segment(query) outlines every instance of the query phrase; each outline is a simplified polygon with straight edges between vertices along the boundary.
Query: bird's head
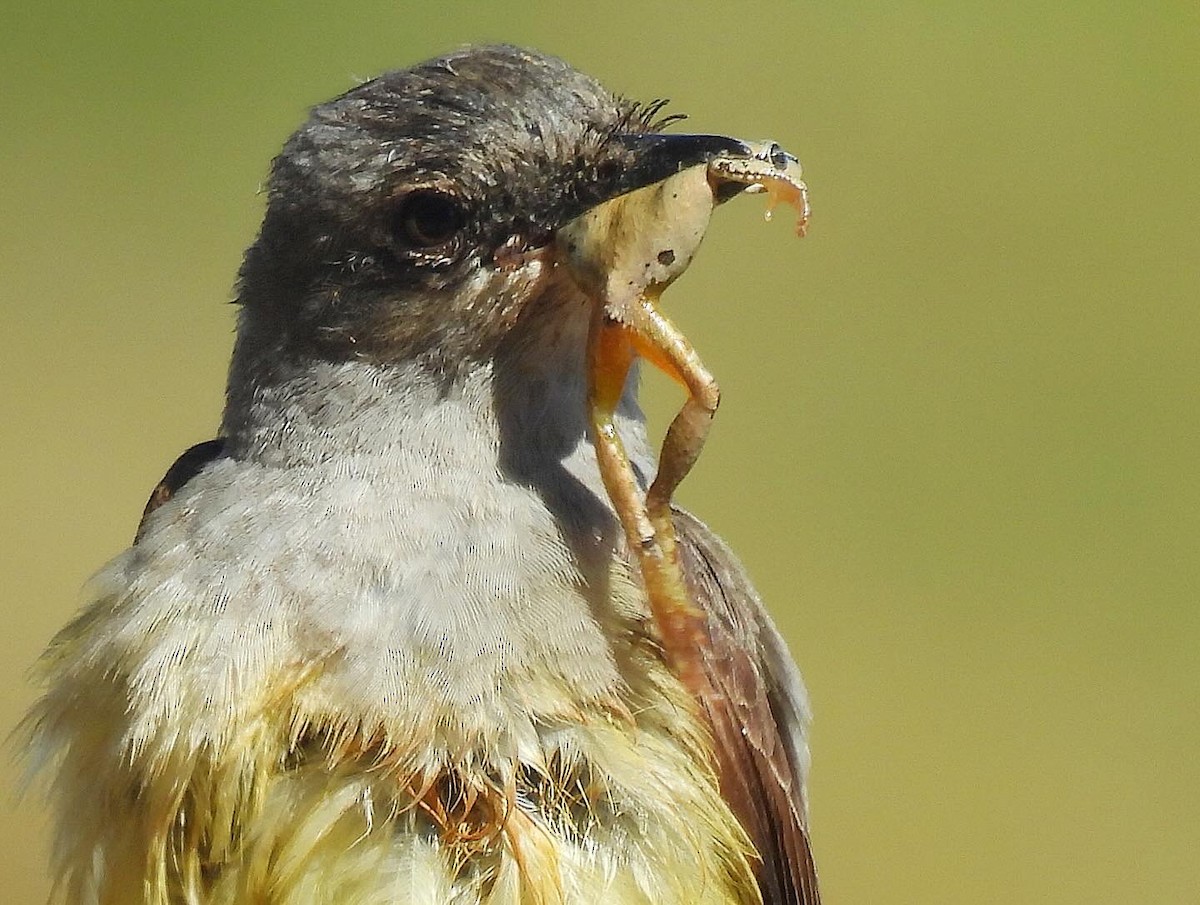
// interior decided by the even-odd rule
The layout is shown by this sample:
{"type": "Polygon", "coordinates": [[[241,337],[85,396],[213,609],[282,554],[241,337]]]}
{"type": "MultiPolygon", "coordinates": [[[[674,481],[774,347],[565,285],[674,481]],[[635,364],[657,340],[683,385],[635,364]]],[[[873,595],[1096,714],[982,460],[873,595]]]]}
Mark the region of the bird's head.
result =
{"type": "Polygon", "coordinates": [[[720,136],[663,135],[659,103],[643,106],[618,98],[558,59],[509,46],[468,49],[372,80],[316,108],[276,158],[269,184],[268,205],[260,236],[248,252],[241,274],[242,331],[255,334],[254,348],[273,347],[272,353],[337,360],[354,358],[388,362],[422,360],[447,373],[487,358],[531,308],[582,306],[582,296],[570,289],[553,252],[556,231],[589,208],[720,154],[750,154],[745,144],[720,136]]]}

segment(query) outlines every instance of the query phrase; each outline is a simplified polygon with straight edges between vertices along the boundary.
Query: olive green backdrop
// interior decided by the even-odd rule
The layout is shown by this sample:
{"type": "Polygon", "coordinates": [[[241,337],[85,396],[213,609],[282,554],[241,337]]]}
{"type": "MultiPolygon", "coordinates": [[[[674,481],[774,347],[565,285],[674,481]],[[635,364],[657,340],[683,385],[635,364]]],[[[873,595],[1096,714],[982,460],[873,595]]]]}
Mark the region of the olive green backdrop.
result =
{"type": "MultiPolygon", "coordinates": [[[[177,452],[215,430],[233,324],[232,277],[260,216],[259,186],[272,155],[309,106],[373,74],[473,41],[507,40],[558,53],[626,95],[671,98],[694,129],[777,139],[803,159],[814,199],[811,235],[798,243],[786,223],[762,224],[762,203],[750,198],[721,210],[697,263],[666,298],[726,391],[709,447],[680,495],[741,551],[801,660],[816,706],[813,830],[827,903],[1194,903],[1200,901],[1200,474],[1198,470],[1200,13],[1195,3],[611,3],[587,12],[557,4],[126,3],[32,5],[6,11],[0,45],[0,296],[2,300],[0,528],[0,723],[10,727],[31,699],[25,672],[52,633],[71,614],[86,576],[129,541],[146,494],[177,452]]],[[[0,796],[0,894],[6,902],[43,902],[48,886],[40,805],[0,796]]],[[[679,399],[655,382],[651,410],[660,425],[679,399]]],[[[7,756],[0,781],[17,776],[7,756]]]]}

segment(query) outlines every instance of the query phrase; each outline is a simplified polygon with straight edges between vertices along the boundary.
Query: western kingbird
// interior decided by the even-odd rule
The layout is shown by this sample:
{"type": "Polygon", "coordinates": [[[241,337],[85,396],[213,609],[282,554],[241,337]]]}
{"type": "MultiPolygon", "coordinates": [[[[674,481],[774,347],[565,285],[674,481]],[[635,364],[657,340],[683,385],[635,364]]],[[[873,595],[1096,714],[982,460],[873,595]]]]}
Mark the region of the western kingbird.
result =
{"type": "Polygon", "coordinates": [[[185,453],[152,495],[133,545],[93,579],[88,606],[55,640],[45,658],[46,692],[28,719],[34,763],[52,775],[58,890],[71,905],[299,905],[641,903],[818,903],[806,818],[808,703],[796,668],[737,558],[699,519],[669,506],[671,492],[693,462],[716,402],[715,384],[652,303],[694,252],[713,205],[749,187],[800,195],[789,154],[719,136],[666,134],[659,106],[625,102],[557,59],[504,46],[468,49],[374,79],[316,108],[274,161],[264,222],[240,269],[238,327],[220,436],[185,453]],[[686,384],[690,397],[656,461],[636,399],[636,358],[659,365],[686,384]]]}

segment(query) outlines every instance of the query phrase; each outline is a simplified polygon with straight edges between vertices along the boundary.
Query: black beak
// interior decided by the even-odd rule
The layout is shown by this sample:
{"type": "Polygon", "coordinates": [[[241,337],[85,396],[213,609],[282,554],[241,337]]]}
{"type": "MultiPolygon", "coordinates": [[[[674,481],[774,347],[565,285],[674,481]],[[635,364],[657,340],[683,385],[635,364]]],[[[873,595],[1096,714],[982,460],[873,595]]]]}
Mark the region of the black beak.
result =
{"type": "MultiPolygon", "coordinates": [[[[727,136],[695,134],[627,133],[615,136],[608,146],[610,155],[595,168],[594,176],[582,186],[567,219],[607,200],[668,178],[689,167],[706,164],[718,157],[749,159],[755,156],[754,149],[744,142],[727,136]]],[[[727,200],[746,188],[746,183],[729,182],[716,186],[718,203],[727,200]]],[[[772,145],[768,154],[787,155],[776,145],[772,145]]]]}
{"type": "Polygon", "coordinates": [[[678,135],[655,133],[621,134],[616,140],[628,152],[629,162],[623,170],[611,197],[658,182],[692,166],[706,164],[718,156],[737,158],[751,158],[754,153],[752,148],[741,140],[719,135],[678,135]]]}

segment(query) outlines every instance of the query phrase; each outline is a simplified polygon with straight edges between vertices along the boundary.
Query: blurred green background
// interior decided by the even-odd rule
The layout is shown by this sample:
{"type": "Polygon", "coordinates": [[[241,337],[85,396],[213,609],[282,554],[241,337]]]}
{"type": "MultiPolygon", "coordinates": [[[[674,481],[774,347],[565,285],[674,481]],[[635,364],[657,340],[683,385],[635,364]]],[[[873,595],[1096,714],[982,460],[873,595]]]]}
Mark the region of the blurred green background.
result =
{"type": "MultiPolygon", "coordinates": [[[[750,199],[723,209],[695,266],[666,298],[726,391],[711,443],[681,496],[739,549],[787,633],[815,699],[814,837],[827,903],[1200,903],[1200,417],[1199,413],[1200,7],[1186,3],[609,3],[590,11],[561,4],[126,3],[11,5],[0,41],[0,287],[4,326],[0,551],[6,630],[0,634],[0,724],[10,727],[32,698],[25,672],[55,629],[71,615],[86,576],[129,541],[146,494],[179,450],[211,435],[218,421],[234,311],[226,302],[243,247],[255,236],[267,163],[308,107],[368,76],[472,41],[509,40],[559,54],[628,96],[670,97],[694,129],[777,139],[803,159],[815,206],[810,237],[797,243],[787,223],[762,224],[762,204],[750,199]]],[[[40,805],[2,798],[0,887],[7,902],[43,902],[48,886],[40,805]]],[[[650,407],[660,426],[679,398],[655,382],[650,407]]]]}

